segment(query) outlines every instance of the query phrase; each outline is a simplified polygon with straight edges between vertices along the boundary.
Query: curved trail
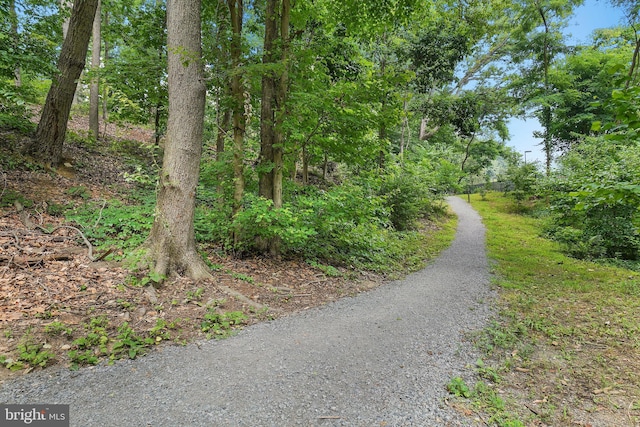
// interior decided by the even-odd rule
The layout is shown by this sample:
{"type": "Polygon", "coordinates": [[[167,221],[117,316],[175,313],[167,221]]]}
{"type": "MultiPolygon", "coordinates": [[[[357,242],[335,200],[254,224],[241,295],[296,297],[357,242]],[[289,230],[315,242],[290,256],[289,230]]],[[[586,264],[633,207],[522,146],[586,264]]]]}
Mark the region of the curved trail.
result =
{"type": "Polygon", "coordinates": [[[462,333],[483,327],[490,313],[488,265],[484,245],[484,228],[477,213],[460,198],[448,198],[450,205],[460,218],[455,241],[436,261],[418,273],[363,294],[278,320],[249,327],[234,337],[223,341],[209,341],[184,347],[166,347],[142,359],[72,372],[65,370],[35,374],[4,384],[0,389],[0,403],[70,403],[71,426],[173,426],[448,426],[473,425],[473,420],[462,417],[445,404],[446,385],[453,376],[464,376],[464,367],[477,359],[462,333]]]}

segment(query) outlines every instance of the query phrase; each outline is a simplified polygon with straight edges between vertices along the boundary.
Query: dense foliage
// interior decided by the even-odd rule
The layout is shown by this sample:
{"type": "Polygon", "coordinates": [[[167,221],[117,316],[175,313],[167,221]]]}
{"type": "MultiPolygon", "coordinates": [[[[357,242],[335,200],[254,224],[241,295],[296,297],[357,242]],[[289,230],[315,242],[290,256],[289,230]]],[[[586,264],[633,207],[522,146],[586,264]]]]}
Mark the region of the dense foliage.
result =
{"type": "MultiPolygon", "coordinates": [[[[197,239],[239,254],[265,250],[264,241],[276,242],[281,253],[347,264],[379,265],[384,258],[397,257],[396,244],[417,229],[420,219],[439,214],[444,193],[474,188],[488,189],[500,180],[522,208],[533,195],[550,204],[549,231],[576,256],[638,258],[639,239],[638,76],[637,8],[630,1],[613,2],[626,11],[629,26],[596,31],[589,45],[568,47],[561,30],[578,2],[518,1],[429,2],[425,0],[296,2],[278,12],[287,29],[276,33],[270,51],[265,49],[267,9],[264,1],[219,1],[203,5],[202,32],[207,91],[204,144],[195,222],[197,239]],[[548,155],[547,176],[543,178],[537,164],[524,164],[518,154],[505,147],[509,137],[506,126],[509,117],[528,114],[538,118],[543,126],[544,147],[548,155]],[[272,195],[264,184],[271,179],[282,197],[272,195]],[[268,135],[275,136],[268,148],[264,143],[268,135]],[[266,83],[274,92],[267,101],[266,83]],[[271,121],[262,111],[270,105],[271,121]]],[[[162,152],[168,110],[166,3],[140,0],[132,2],[105,1],[98,17],[102,22],[101,68],[85,72],[77,91],[77,110],[85,109],[88,82],[99,80],[103,122],[114,121],[153,126],[155,151],[162,152]]],[[[45,1],[0,1],[0,127],[28,130],[32,105],[41,103],[55,72],[68,5],[45,1]]],[[[127,238],[131,249],[141,244],[152,222],[153,198],[130,204],[110,202],[100,210],[107,229],[87,231],[93,240],[105,242],[127,238]]],[[[141,162],[125,175],[138,183],[142,192],[153,193],[162,155],[156,155],[154,166],[141,162]]],[[[69,217],[89,223],[93,206],[69,217]]]]}

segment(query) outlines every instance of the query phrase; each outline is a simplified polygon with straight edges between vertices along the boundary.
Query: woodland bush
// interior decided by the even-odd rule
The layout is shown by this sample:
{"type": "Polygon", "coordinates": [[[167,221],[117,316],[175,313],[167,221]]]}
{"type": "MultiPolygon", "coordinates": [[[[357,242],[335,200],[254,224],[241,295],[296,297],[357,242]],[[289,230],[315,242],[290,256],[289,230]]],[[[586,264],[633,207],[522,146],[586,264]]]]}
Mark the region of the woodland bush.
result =
{"type": "Polygon", "coordinates": [[[402,168],[398,167],[392,169],[383,177],[381,185],[380,192],[387,208],[390,213],[390,220],[395,229],[399,231],[414,229],[416,220],[428,214],[431,211],[432,201],[435,197],[432,191],[432,179],[422,172],[419,168],[410,165],[402,168]]]}
{"type": "Polygon", "coordinates": [[[552,182],[555,188],[550,197],[552,217],[548,230],[550,235],[566,245],[568,252],[577,257],[590,258],[608,257],[634,260],[640,258],[640,154],[635,144],[622,145],[600,139],[593,139],[583,143],[581,147],[562,159],[555,178],[552,182]]]}

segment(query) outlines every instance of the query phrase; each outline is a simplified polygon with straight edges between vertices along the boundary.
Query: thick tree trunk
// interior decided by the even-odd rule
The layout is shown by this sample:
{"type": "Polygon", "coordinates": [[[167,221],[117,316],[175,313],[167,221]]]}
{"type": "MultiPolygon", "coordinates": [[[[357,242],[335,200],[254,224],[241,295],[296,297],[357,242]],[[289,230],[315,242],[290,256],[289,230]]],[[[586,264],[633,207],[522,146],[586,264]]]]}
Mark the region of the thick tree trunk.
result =
{"type": "Polygon", "coordinates": [[[195,198],[202,148],[205,99],[205,86],[201,58],[201,0],[169,0],[167,5],[169,117],[166,142],[154,223],[146,245],[152,260],[155,264],[154,271],[161,275],[184,272],[188,276],[194,279],[211,277],[208,267],[199,256],[196,249],[194,226],[195,198]]]}
{"type": "Polygon", "coordinates": [[[93,74],[90,87],[89,129],[95,140],[97,140],[99,136],[99,79],[98,75],[100,67],[101,53],[101,5],[100,0],[98,0],[98,4],[93,25],[92,34],[92,54],[91,67],[93,74]]]}
{"type": "MultiPolygon", "coordinates": [[[[280,75],[276,75],[274,71],[265,72],[262,79],[261,139],[259,190],[260,196],[272,200],[274,209],[280,209],[284,203],[282,194],[284,170],[284,138],[282,127],[286,112],[286,100],[288,92],[288,72],[289,38],[290,0],[267,0],[265,19],[265,31],[263,64],[272,64],[279,60],[284,67],[280,75]],[[276,45],[279,50],[280,55],[275,55],[276,45]]],[[[268,242],[259,242],[260,249],[264,251],[268,250],[272,256],[280,256],[280,239],[275,238],[268,242]]]]}
{"type": "Polygon", "coordinates": [[[53,82],[48,94],[36,132],[35,137],[27,147],[27,152],[44,163],[56,166],[60,163],[69,115],[78,79],[85,65],[85,60],[98,0],[76,0],[73,7],[67,36],[63,43],[58,64],[59,74],[53,78],[53,82]]]}

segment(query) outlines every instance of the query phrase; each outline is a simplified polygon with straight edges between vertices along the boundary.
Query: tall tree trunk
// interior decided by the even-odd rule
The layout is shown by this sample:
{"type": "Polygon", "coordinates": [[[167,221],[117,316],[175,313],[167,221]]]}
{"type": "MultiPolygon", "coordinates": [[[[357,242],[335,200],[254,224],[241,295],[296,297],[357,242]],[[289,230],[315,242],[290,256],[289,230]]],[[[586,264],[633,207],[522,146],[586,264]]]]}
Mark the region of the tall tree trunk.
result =
{"type": "MultiPolygon", "coordinates": [[[[102,118],[104,125],[104,136],[106,137],[107,132],[108,118],[108,89],[106,85],[103,85],[102,113],[102,118]]],[[[103,64],[107,64],[109,57],[109,44],[107,39],[105,37],[104,44],[104,51],[103,64]]],[[[103,24],[108,27],[109,24],[109,15],[108,11],[105,11],[103,19],[103,24]]]]}
{"type": "Polygon", "coordinates": [[[56,166],[60,163],[69,115],[78,79],[85,65],[86,56],[98,0],[76,0],[73,7],[67,36],[63,43],[58,63],[59,74],[53,78],[53,82],[48,94],[36,132],[35,137],[26,148],[27,152],[42,162],[56,166]]]}
{"type": "MultiPolygon", "coordinates": [[[[549,176],[551,172],[552,154],[553,150],[551,134],[551,106],[545,105],[542,112],[542,125],[544,128],[543,147],[545,152],[546,168],[546,175],[549,176]]],[[[545,32],[543,51],[544,90],[546,96],[549,96],[549,75],[550,59],[549,33],[550,31],[545,12],[540,4],[538,11],[543,21],[545,32]]]]}
{"type": "MultiPolygon", "coordinates": [[[[17,48],[19,38],[18,29],[18,19],[15,4],[15,0],[10,0],[9,4],[10,32],[11,36],[13,39],[14,48],[17,48]]],[[[16,87],[22,87],[22,74],[20,64],[16,63],[14,67],[14,83],[16,87]]]]}
{"type": "MultiPolygon", "coordinates": [[[[231,89],[233,101],[233,163],[234,187],[232,209],[232,218],[240,211],[245,184],[244,179],[244,142],[246,122],[244,103],[244,95],[245,89],[242,81],[243,77],[241,72],[243,5],[243,0],[228,0],[231,21],[232,33],[231,47],[230,49],[233,71],[231,79],[231,89]]],[[[233,240],[237,239],[236,235],[233,240]]]]}
{"type": "Polygon", "coordinates": [[[89,128],[92,135],[97,140],[99,136],[99,76],[101,53],[101,5],[100,0],[98,0],[98,4],[93,25],[92,34],[92,53],[91,68],[93,73],[90,86],[89,128]]]}
{"type": "MultiPolygon", "coordinates": [[[[289,31],[290,13],[291,9],[290,0],[282,0],[282,8],[280,16],[280,41],[282,46],[281,59],[283,68],[276,94],[277,112],[275,127],[275,133],[276,135],[274,147],[274,189],[273,193],[274,208],[278,209],[282,207],[283,203],[283,185],[284,163],[284,137],[283,126],[286,113],[286,105],[289,86],[288,66],[290,44],[289,31]]],[[[272,248],[273,255],[279,255],[279,249],[272,248]]]]}
{"type": "MultiPolygon", "coordinates": [[[[259,187],[259,195],[267,199],[273,200],[274,163],[273,162],[273,147],[275,143],[275,113],[276,109],[275,100],[277,81],[276,77],[273,71],[263,73],[262,80],[261,123],[261,139],[259,163],[260,164],[259,187]]],[[[275,62],[275,42],[278,36],[278,29],[277,12],[279,0],[267,0],[265,16],[265,29],[263,63],[268,66],[275,62]]]]}
{"type": "MultiPolygon", "coordinates": [[[[263,76],[261,123],[261,144],[260,163],[262,171],[259,182],[259,195],[273,201],[273,209],[282,208],[283,200],[282,194],[283,186],[284,158],[284,138],[282,127],[286,113],[286,100],[288,92],[288,67],[289,43],[290,0],[267,0],[265,19],[265,31],[263,64],[272,64],[279,60],[283,66],[283,70],[279,76],[272,71],[266,72],[263,76]],[[279,58],[274,52],[279,40],[279,58]]],[[[268,249],[272,256],[280,256],[280,238],[273,238],[262,250],[268,249]]]]}
{"type": "MultiPolygon", "coordinates": [[[[386,149],[387,141],[387,127],[385,114],[387,105],[387,92],[386,90],[381,99],[381,120],[378,131],[378,138],[381,145],[379,153],[378,165],[381,170],[385,168],[386,155],[387,147],[386,149]]],[[[386,70],[386,55],[384,52],[381,57],[380,72],[381,77],[383,80],[386,70]]],[[[386,46],[387,36],[384,32],[382,41],[386,46]]]]}
{"type": "Polygon", "coordinates": [[[199,256],[196,249],[194,226],[195,198],[198,181],[202,146],[206,89],[201,58],[201,0],[169,0],[167,4],[167,32],[169,111],[167,136],[158,193],[155,220],[146,245],[150,258],[155,263],[154,270],[156,274],[165,275],[184,271],[190,278],[197,279],[211,277],[208,267],[199,256]]]}

